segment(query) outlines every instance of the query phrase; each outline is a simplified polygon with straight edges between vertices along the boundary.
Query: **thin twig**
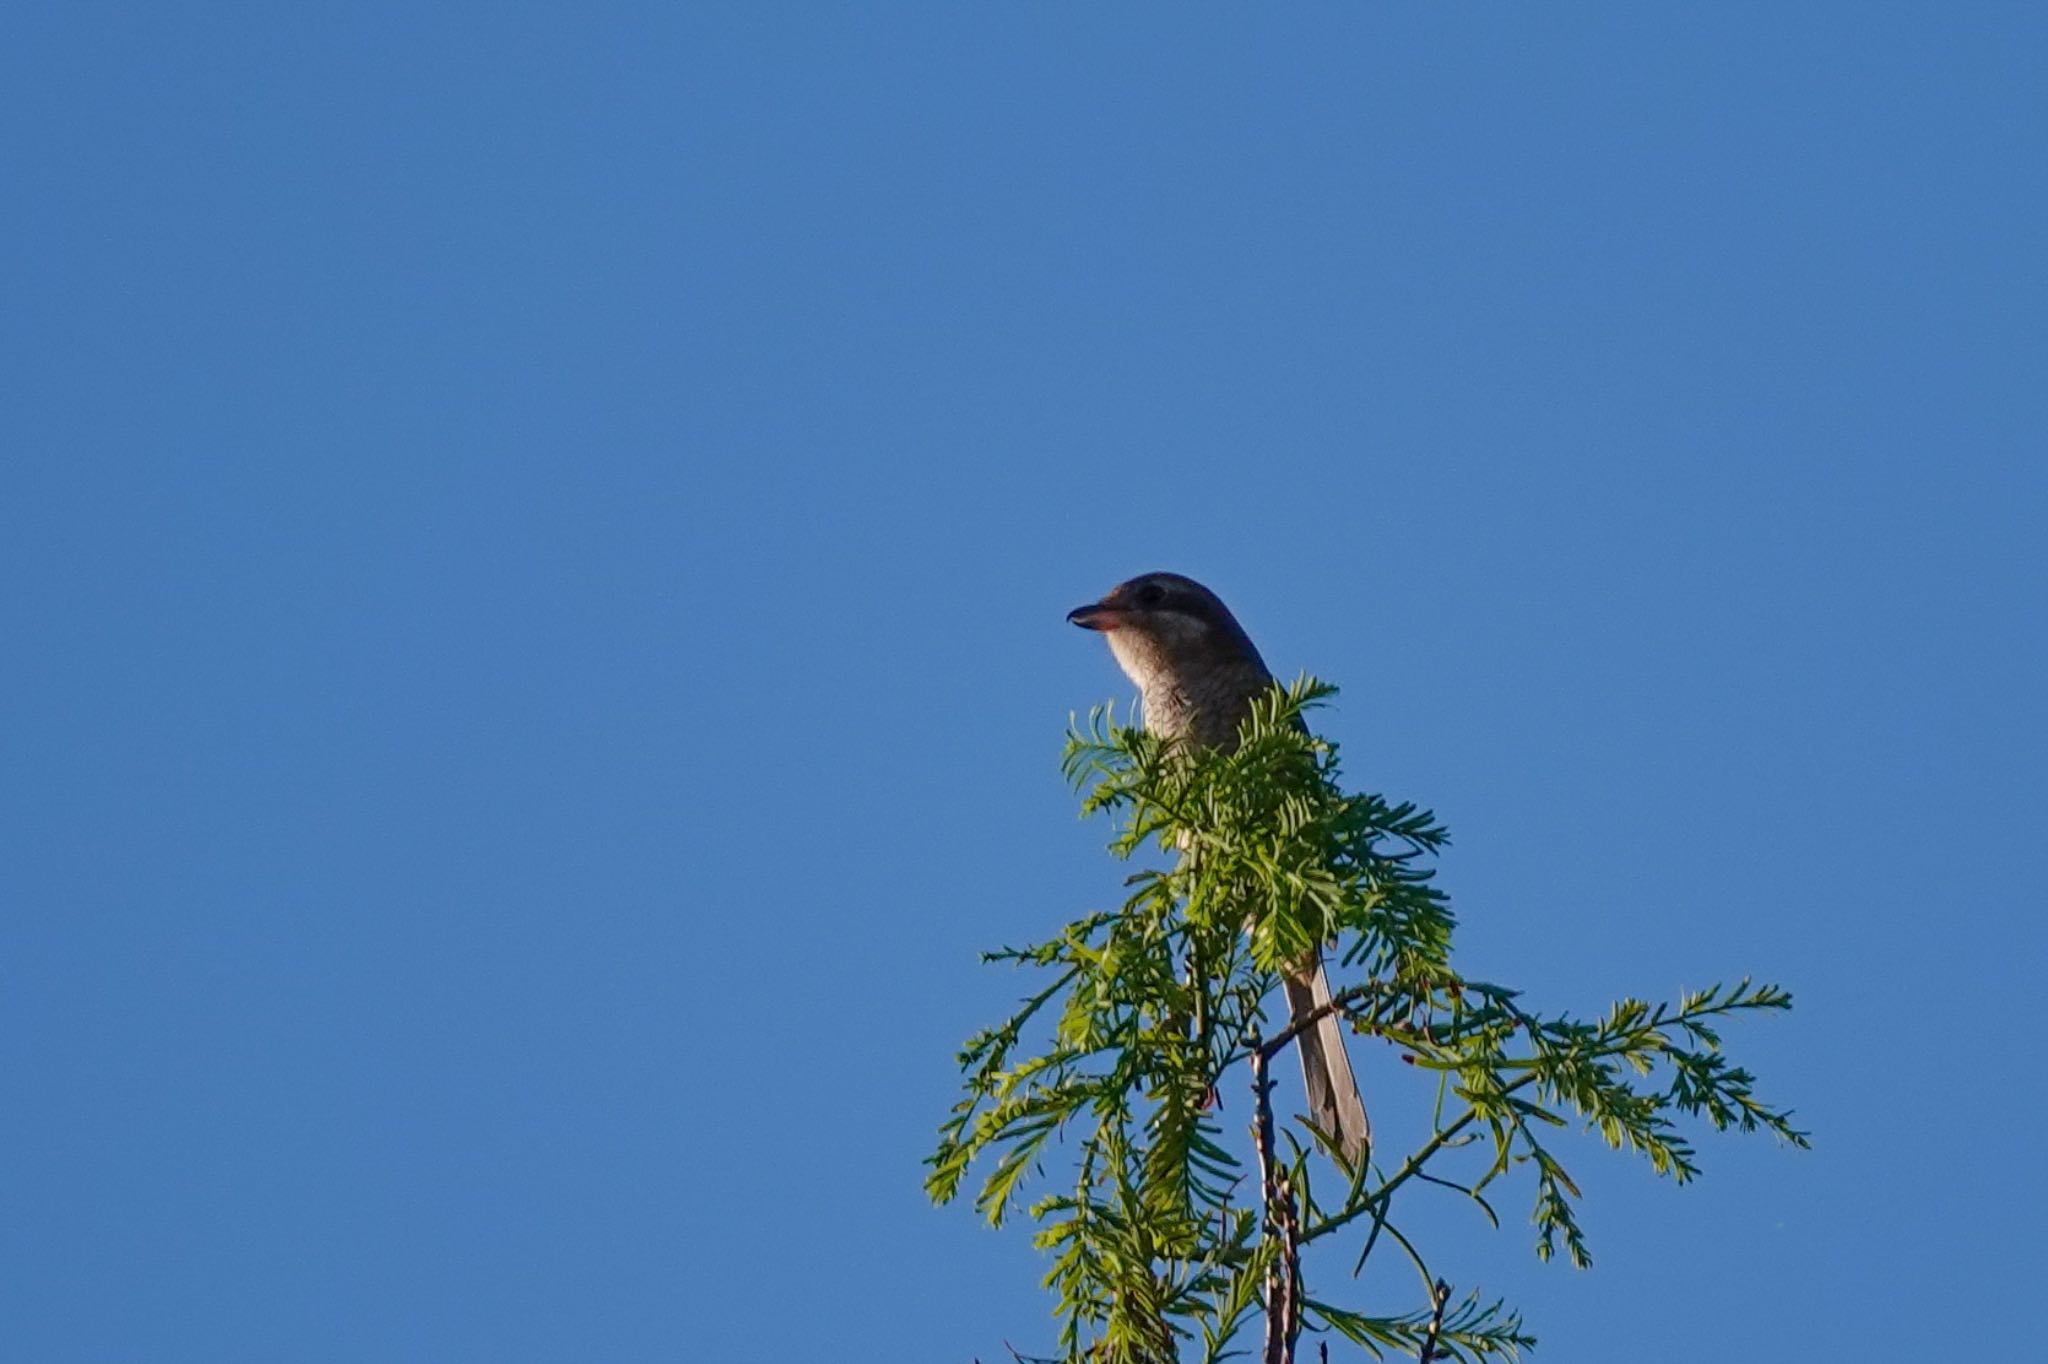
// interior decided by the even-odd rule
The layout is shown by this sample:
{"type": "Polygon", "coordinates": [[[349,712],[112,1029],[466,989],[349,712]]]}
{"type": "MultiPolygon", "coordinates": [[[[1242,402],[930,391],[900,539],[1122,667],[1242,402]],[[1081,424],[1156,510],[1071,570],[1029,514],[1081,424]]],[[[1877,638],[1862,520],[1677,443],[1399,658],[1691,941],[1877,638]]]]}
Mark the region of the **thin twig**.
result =
{"type": "Polygon", "coordinates": [[[1450,1286],[1444,1279],[1437,1279],[1432,1289],[1433,1309],[1427,1331],[1418,1354],[1418,1364],[1429,1364],[1435,1352],[1443,1324],[1443,1320],[1450,1292],[1450,1286]]]}
{"type": "Polygon", "coordinates": [[[1381,982],[1368,982],[1334,994],[1329,1000],[1291,1020],[1289,1026],[1257,1048],[1268,1061],[1304,1032],[1320,1023],[1326,1016],[1343,1011],[1385,988],[1381,982]]]}
{"type": "Polygon", "coordinates": [[[1299,1255],[1300,1231],[1292,1194],[1275,1162],[1275,1132],[1270,1098],[1272,1085],[1267,1072],[1268,1053],[1255,1045],[1250,1058],[1255,1103],[1254,1148],[1259,1166],[1266,1236],[1279,1241],[1279,1252],[1267,1270],[1265,1288],[1266,1320],[1263,1364],[1292,1364],[1301,1321],[1299,1255]]]}
{"type": "MultiPolygon", "coordinates": [[[[1392,1194],[1396,1188],[1414,1176],[1424,1163],[1479,1117],[1478,1111],[1469,1108],[1466,1112],[1442,1130],[1404,1161],[1400,1169],[1365,1200],[1312,1224],[1302,1233],[1303,1243],[1313,1241],[1373,1210],[1392,1194]]],[[[1510,1094],[1535,1082],[1538,1076],[1528,1075],[1501,1090],[1502,1095],[1510,1094]]]]}

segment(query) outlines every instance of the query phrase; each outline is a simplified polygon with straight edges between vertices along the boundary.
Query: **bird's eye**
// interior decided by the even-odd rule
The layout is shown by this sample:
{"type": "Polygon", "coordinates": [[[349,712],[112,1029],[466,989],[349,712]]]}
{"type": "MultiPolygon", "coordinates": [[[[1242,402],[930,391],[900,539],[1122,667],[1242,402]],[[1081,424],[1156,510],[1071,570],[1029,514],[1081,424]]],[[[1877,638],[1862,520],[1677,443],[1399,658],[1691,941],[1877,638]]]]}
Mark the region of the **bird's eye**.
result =
{"type": "Polygon", "coordinates": [[[1166,588],[1156,583],[1148,583],[1137,590],[1136,597],[1138,604],[1145,607],[1156,607],[1163,604],[1167,596],[1166,588]]]}

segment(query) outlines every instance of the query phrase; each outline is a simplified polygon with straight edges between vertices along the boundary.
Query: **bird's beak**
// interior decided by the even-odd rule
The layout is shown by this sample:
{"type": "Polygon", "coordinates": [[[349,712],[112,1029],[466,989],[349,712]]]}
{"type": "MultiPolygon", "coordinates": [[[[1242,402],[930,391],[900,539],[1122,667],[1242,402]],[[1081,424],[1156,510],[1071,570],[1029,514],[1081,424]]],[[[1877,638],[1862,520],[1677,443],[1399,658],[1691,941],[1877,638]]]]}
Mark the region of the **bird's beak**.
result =
{"type": "Polygon", "coordinates": [[[1113,630],[1123,623],[1124,613],[1114,607],[1100,602],[1079,607],[1067,614],[1068,621],[1083,628],[1099,631],[1113,630]]]}

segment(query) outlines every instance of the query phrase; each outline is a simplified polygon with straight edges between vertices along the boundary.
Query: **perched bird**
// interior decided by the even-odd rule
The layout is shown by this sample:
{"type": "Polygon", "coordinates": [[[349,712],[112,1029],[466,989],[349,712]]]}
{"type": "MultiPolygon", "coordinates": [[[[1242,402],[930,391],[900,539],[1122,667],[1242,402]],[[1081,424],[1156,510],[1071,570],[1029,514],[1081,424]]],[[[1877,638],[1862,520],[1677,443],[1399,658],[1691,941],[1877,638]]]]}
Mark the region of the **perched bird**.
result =
{"type": "MultiPolygon", "coordinates": [[[[1099,601],[1068,613],[1072,623],[1104,634],[1121,669],[1141,690],[1146,729],[1160,736],[1218,749],[1232,746],[1250,704],[1274,682],[1256,648],[1223,602],[1210,590],[1182,575],[1161,572],[1142,575],[1117,586],[1099,601]]],[[[1297,1037],[1311,1121],[1334,1141],[1354,1168],[1370,1148],[1370,1127],[1345,1047],[1341,1018],[1329,1012],[1297,1037]]],[[[1284,986],[1293,1020],[1298,1021],[1330,1000],[1331,992],[1319,952],[1312,952],[1285,974],[1284,986]]]]}

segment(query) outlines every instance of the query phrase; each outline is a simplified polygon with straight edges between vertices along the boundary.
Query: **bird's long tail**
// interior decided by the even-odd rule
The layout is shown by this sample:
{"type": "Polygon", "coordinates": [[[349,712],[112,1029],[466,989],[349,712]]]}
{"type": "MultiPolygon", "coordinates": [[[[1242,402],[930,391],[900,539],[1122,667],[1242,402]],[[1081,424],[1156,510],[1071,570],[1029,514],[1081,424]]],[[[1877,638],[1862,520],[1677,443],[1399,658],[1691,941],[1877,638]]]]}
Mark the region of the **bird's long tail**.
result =
{"type": "MultiPolygon", "coordinates": [[[[1331,1010],[1295,1038],[1302,1065],[1310,1120],[1336,1144],[1354,1170],[1369,1155],[1371,1140],[1370,1125],[1345,1046],[1343,1016],[1331,1010]]],[[[1312,968],[1284,979],[1291,1020],[1298,1021],[1331,1000],[1331,990],[1322,963],[1318,958],[1312,968]]]]}

